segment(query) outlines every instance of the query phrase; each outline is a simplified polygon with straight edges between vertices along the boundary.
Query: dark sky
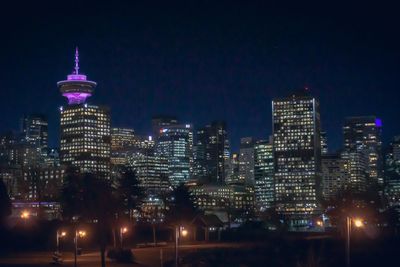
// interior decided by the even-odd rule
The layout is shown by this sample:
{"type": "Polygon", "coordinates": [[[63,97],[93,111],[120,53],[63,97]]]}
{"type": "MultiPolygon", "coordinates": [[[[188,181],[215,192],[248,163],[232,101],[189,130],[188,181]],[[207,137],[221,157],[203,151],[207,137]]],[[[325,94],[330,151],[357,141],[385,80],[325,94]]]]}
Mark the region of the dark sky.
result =
{"type": "Polygon", "coordinates": [[[234,148],[238,148],[239,138],[245,136],[265,138],[271,133],[271,100],[275,97],[282,97],[301,87],[307,86],[320,101],[322,125],[328,132],[329,144],[334,149],[340,148],[342,142],[341,127],[345,116],[358,115],[378,115],[384,122],[383,134],[386,141],[400,132],[400,93],[399,89],[400,53],[400,18],[397,6],[371,5],[361,4],[341,5],[336,1],[332,4],[286,4],[280,6],[254,1],[191,1],[180,2],[170,1],[114,1],[105,2],[61,1],[44,2],[40,1],[15,1],[14,6],[2,4],[0,18],[1,27],[0,52],[0,96],[3,101],[0,107],[0,131],[18,128],[18,120],[24,113],[43,112],[49,116],[51,144],[58,145],[58,107],[65,103],[56,86],[56,82],[63,79],[72,71],[75,45],[79,46],[82,72],[99,84],[89,103],[111,105],[113,126],[133,127],[138,133],[150,134],[150,118],[158,114],[176,115],[184,122],[192,122],[198,127],[216,119],[227,120],[230,138],[234,148]]]}

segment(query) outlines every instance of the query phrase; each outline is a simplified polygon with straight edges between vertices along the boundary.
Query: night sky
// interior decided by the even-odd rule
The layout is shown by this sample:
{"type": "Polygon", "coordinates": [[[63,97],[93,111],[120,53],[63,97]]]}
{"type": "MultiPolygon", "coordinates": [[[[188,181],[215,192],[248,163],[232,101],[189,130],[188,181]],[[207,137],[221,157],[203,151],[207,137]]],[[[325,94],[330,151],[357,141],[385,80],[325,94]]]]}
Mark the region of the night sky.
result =
{"type": "Polygon", "coordinates": [[[132,127],[140,134],[151,134],[150,120],[152,116],[160,114],[175,115],[184,123],[193,122],[196,128],[216,119],[226,120],[233,149],[238,149],[239,137],[250,136],[265,138],[271,134],[271,100],[275,97],[282,97],[306,85],[320,101],[322,126],[328,133],[330,149],[340,148],[342,141],[341,127],[345,116],[364,115],[377,115],[383,119],[383,135],[386,142],[394,135],[400,134],[400,80],[400,17],[396,6],[368,6],[364,3],[349,5],[308,4],[287,4],[280,6],[254,1],[218,1],[186,1],[191,3],[168,1],[128,1],[133,3],[114,1],[101,2],[61,1],[25,3],[19,2],[1,6],[0,77],[1,114],[0,131],[18,128],[18,120],[24,113],[41,112],[49,116],[51,145],[58,146],[59,106],[66,104],[55,84],[72,72],[75,46],[79,46],[81,71],[99,84],[94,95],[88,103],[110,105],[112,112],[112,126],[132,127]]]}

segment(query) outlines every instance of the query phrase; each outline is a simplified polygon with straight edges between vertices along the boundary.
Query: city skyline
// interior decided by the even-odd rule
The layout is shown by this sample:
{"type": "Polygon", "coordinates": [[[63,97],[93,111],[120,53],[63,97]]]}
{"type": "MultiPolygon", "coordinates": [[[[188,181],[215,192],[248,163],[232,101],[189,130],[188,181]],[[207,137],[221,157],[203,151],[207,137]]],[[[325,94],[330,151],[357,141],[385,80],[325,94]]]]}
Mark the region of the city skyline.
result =
{"type": "MultiPolygon", "coordinates": [[[[365,6],[362,13],[357,11],[356,6],[348,6],[340,22],[334,14],[340,7],[332,8],[323,17],[316,6],[303,6],[299,14],[283,8],[284,14],[296,16],[284,16],[285,20],[272,13],[282,7],[259,4],[247,4],[238,12],[239,5],[223,3],[210,7],[203,5],[184,5],[170,13],[154,11],[146,4],[134,4],[112,8],[114,12],[110,19],[103,18],[106,12],[101,5],[92,7],[98,12],[88,21],[84,16],[88,3],[77,7],[66,7],[57,12],[58,27],[64,34],[58,38],[51,23],[43,28],[43,21],[56,19],[51,11],[43,13],[37,5],[32,7],[42,18],[23,12],[11,18],[4,17],[12,22],[18,18],[20,23],[12,23],[5,33],[8,38],[1,46],[3,51],[8,51],[1,68],[4,83],[1,97],[8,100],[0,111],[11,115],[4,118],[0,130],[17,129],[17,120],[25,114],[44,113],[49,117],[50,145],[55,146],[58,142],[57,108],[63,103],[53,83],[73,68],[71,61],[75,46],[80,46],[82,71],[98,82],[99,89],[94,102],[111,106],[114,127],[132,127],[136,132],[148,135],[151,131],[151,117],[162,114],[177,116],[181,121],[192,123],[196,129],[214,120],[226,120],[233,151],[238,151],[241,137],[252,136],[258,139],[266,139],[271,133],[271,99],[285,96],[298,88],[307,86],[321,104],[321,117],[322,129],[328,132],[328,143],[335,150],[342,147],[342,128],[345,117],[374,115],[383,119],[383,139],[385,144],[400,131],[395,121],[399,114],[390,106],[395,106],[398,91],[392,89],[397,82],[398,62],[398,38],[391,35],[394,25],[391,16],[384,16],[384,11],[365,6]],[[177,15],[190,16],[196,9],[200,10],[187,25],[181,25],[177,15]],[[369,14],[374,11],[378,19],[373,24],[366,20],[369,14]],[[20,42],[12,33],[19,33],[26,37],[26,42],[20,42]],[[68,13],[75,10],[76,19],[69,21],[68,13]],[[46,48],[38,45],[42,36],[47,43],[46,48]],[[43,98],[40,105],[30,99],[43,98]],[[25,28],[20,24],[27,21],[33,22],[25,28]],[[285,34],[273,29],[278,24],[285,34]],[[235,19],[240,13],[242,18],[241,24],[235,19]],[[313,13],[315,21],[307,17],[313,13]],[[235,31],[229,30],[231,23],[235,31]],[[363,27],[357,21],[366,23],[363,27]],[[178,25],[182,32],[176,32],[178,25]],[[348,24],[354,27],[344,28],[348,24]],[[209,98],[210,93],[216,97],[209,98]]],[[[57,3],[48,7],[58,9],[57,3]]]]}
{"type": "Polygon", "coordinates": [[[349,267],[392,266],[397,261],[400,242],[400,111],[397,104],[400,97],[400,44],[398,6],[384,3],[295,2],[205,0],[201,1],[45,1],[32,2],[10,1],[3,4],[0,22],[3,26],[0,47],[0,115],[0,266],[148,266],[302,266],[349,267]]]}

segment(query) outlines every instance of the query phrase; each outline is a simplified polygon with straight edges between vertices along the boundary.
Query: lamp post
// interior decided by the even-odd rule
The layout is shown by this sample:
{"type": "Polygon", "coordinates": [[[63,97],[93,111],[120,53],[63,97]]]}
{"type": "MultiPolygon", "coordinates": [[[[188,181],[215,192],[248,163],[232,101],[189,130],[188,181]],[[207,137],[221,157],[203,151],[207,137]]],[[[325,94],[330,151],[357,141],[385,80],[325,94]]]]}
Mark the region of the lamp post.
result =
{"type": "Polygon", "coordinates": [[[359,218],[354,218],[347,216],[346,219],[346,230],[347,228],[346,235],[346,266],[349,267],[350,267],[350,244],[352,224],[354,224],[355,227],[360,228],[364,226],[363,220],[359,218]]]}
{"type": "Polygon", "coordinates": [[[82,238],[86,236],[86,232],[81,230],[76,230],[75,232],[74,243],[75,247],[74,252],[74,267],[78,266],[77,265],[77,253],[78,241],[78,237],[82,238]]]}
{"type": "Polygon", "coordinates": [[[56,252],[59,253],[59,239],[66,236],[66,232],[65,231],[61,231],[57,230],[56,235],[56,242],[57,248],[56,252]]]}
{"type": "Polygon", "coordinates": [[[24,210],[22,211],[20,216],[23,221],[24,221],[24,224],[25,226],[27,221],[30,217],[30,212],[26,210],[24,210]]]}
{"type": "Polygon", "coordinates": [[[121,227],[120,230],[120,240],[121,250],[123,247],[123,234],[127,233],[128,229],[127,227],[121,227]]]}
{"type": "Polygon", "coordinates": [[[183,237],[187,236],[188,232],[183,226],[176,226],[175,229],[175,267],[178,267],[179,253],[179,245],[180,237],[183,236],[183,237]]]}

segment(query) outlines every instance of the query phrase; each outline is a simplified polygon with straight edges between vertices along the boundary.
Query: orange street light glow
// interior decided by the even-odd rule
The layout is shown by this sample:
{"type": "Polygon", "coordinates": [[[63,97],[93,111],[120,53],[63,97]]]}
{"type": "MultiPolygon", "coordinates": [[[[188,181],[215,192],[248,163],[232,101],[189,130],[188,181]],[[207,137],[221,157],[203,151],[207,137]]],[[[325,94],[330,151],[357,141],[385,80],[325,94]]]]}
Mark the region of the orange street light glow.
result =
{"type": "Polygon", "coordinates": [[[62,231],[60,235],[61,237],[65,237],[66,236],[66,232],[64,231],[62,231]]]}
{"type": "Polygon", "coordinates": [[[181,232],[183,237],[187,236],[188,232],[186,229],[183,229],[181,232]]]}
{"type": "Polygon", "coordinates": [[[121,232],[124,233],[126,233],[128,231],[127,227],[123,227],[122,229],[121,227],[121,232]]]}
{"type": "Polygon", "coordinates": [[[363,221],[361,219],[357,218],[355,219],[354,220],[354,225],[358,228],[363,227],[363,221]]]}
{"type": "Polygon", "coordinates": [[[22,211],[21,216],[19,216],[23,219],[28,219],[30,215],[29,211],[22,211]]]}
{"type": "Polygon", "coordinates": [[[78,234],[81,238],[86,236],[86,232],[84,231],[79,231],[78,234]]]}

